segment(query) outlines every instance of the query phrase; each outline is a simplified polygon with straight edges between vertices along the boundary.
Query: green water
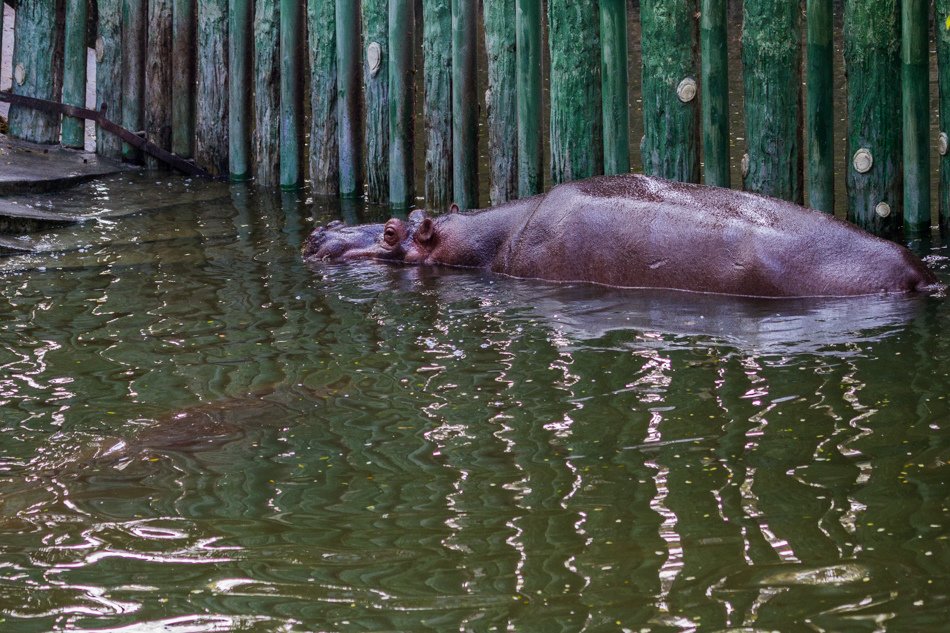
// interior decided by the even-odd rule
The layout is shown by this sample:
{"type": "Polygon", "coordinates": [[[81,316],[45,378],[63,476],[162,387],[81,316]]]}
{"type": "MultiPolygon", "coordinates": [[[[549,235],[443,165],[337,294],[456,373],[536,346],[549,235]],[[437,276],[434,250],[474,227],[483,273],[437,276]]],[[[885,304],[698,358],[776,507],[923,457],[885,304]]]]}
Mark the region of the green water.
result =
{"type": "MultiPolygon", "coordinates": [[[[51,232],[37,242],[55,253],[0,259],[0,430],[0,629],[130,631],[714,631],[946,631],[950,615],[950,417],[948,413],[950,304],[939,298],[880,297],[815,301],[762,301],[545,284],[458,271],[365,265],[305,267],[297,251],[310,227],[339,213],[321,204],[212,185],[134,179],[89,186],[58,201],[102,214],[101,221],[51,232]],[[115,205],[170,200],[159,210],[118,219],[115,205]]],[[[945,248],[918,246],[946,282],[950,280],[945,248]]]]}

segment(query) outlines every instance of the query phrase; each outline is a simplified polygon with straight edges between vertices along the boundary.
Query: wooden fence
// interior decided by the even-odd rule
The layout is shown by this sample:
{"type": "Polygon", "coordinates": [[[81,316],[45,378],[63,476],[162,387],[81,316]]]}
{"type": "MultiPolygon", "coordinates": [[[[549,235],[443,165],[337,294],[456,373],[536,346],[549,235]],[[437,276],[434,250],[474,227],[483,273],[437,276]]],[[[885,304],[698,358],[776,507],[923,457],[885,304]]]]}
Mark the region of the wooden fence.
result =
{"type": "MultiPolygon", "coordinates": [[[[546,177],[553,183],[631,169],[628,73],[642,72],[643,137],[639,155],[646,173],[679,180],[730,187],[730,163],[742,161],[742,188],[799,202],[830,212],[834,208],[835,151],[847,152],[848,219],[878,234],[912,236],[930,231],[930,147],[939,147],[938,218],[944,231],[950,216],[950,176],[946,133],[930,139],[929,44],[935,38],[939,69],[941,122],[950,119],[950,0],[903,0],[845,0],[843,7],[844,58],[848,80],[846,113],[834,112],[834,35],[833,0],[742,0],[741,44],[746,154],[730,155],[727,28],[727,0],[208,0],[37,0],[17,0],[13,93],[83,106],[86,46],[96,48],[96,103],[116,122],[213,173],[268,186],[299,187],[308,179],[313,193],[365,198],[405,209],[423,195],[429,208],[444,209],[454,200],[464,209],[477,205],[479,179],[489,178],[492,204],[541,192],[546,177]],[[488,173],[478,173],[479,108],[487,108],[488,173]],[[834,117],[848,118],[847,148],[834,148],[834,117]],[[631,55],[628,19],[639,14],[640,59],[631,55]],[[487,61],[487,92],[476,90],[480,46],[487,61]],[[424,157],[424,182],[414,182],[414,160],[424,157]],[[423,125],[424,148],[414,146],[415,125],[423,125]],[[423,113],[413,116],[416,90],[422,90],[423,113]],[[542,123],[548,121],[549,152],[544,150],[542,123]]],[[[10,134],[33,141],[80,146],[83,134],[76,120],[15,106],[10,111],[10,134]]],[[[100,131],[97,152],[140,162],[140,150],[100,131]]]]}

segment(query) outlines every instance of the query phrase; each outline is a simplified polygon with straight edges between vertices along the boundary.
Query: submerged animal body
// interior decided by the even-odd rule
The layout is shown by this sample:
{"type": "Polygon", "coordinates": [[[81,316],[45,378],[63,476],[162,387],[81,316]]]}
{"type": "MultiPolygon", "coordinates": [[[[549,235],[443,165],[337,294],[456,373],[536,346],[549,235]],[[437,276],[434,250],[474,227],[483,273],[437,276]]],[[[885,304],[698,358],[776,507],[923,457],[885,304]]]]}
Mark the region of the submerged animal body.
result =
{"type": "Polygon", "coordinates": [[[313,231],[302,248],[306,260],[342,261],[372,259],[400,263],[482,268],[505,275],[559,282],[587,282],[617,287],[661,288],[734,295],[772,297],[843,296],[924,291],[940,287],[934,274],[909,250],[828,215],[784,201],[733,190],[679,183],[638,174],[599,177],[555,186],[549,193],[472,213],[453,213],[433,219],[415,211],[406,222],[395,218],[384,224],[347,227],[338,222],[313,231]]]}

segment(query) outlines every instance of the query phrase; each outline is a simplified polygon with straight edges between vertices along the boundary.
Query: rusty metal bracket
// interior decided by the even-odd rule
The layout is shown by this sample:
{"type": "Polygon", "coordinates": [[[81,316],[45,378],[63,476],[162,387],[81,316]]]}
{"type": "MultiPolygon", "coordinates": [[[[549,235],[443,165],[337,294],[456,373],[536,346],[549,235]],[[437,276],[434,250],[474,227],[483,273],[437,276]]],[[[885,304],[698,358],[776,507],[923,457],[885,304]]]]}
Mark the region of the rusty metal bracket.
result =
{"type": "Polygon", "coordinates": [[[147,153],[155,158],[188,175],[207,178],[214,178],[210,174],[193,163],[165,150],[136,134],[116,124],[107,118],[105,103],[99,111],[21,95],[16,95],[6,91],[0,91],[0,101],[23,106],[42,111],[95,121],[100,128],[117,136],[127,143],[147,153]]]}

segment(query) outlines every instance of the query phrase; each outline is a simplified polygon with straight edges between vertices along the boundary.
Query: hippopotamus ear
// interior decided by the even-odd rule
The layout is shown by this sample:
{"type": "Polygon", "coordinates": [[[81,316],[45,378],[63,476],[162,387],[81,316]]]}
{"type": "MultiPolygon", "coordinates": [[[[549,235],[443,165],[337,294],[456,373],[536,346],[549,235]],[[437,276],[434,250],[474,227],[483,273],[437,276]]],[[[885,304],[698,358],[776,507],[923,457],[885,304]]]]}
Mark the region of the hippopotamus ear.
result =
{"type": "Polygon", "coordinates": [[[448,213],[451,214],[455,214],[460,212],[460,208],[459,208],[458,204],[453,202],[450,208],[448,213]]]}
{"type": "Polygon", "coordinates": [[[422,245],[430,245],[433,241],[435,237],[435,223],[429,218],[427,217],[422,220],[417,229],[415,235],[415,241],[422,245]]]}

